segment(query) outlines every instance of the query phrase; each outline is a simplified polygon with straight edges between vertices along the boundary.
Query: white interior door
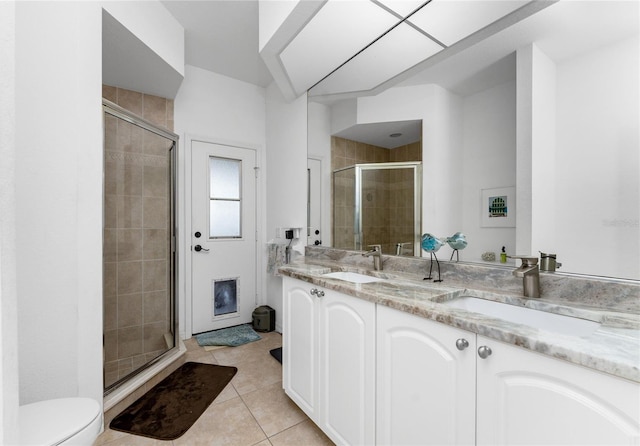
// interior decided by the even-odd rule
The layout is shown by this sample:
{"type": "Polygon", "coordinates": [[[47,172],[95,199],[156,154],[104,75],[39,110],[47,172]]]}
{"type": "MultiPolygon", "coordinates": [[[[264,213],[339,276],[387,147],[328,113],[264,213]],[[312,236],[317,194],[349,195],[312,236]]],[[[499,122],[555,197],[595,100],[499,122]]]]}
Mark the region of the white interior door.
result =
{"type": "Polygon", "coordinates": [[[307,210],[308,214],[307,233],[307,245],[321,245],[323,235],[321,231],[321,161],[317,159],[308,158],[308,206],[307,210]]]}
{"type": "Polygon", "coordinates": [[[192,333],[198,333],[250,322],[252,313],[256,305],[256,154],[255,150],[197,141],[192,141],[191,192],[192,225],[191,230],[192,284],[192,333]]]}

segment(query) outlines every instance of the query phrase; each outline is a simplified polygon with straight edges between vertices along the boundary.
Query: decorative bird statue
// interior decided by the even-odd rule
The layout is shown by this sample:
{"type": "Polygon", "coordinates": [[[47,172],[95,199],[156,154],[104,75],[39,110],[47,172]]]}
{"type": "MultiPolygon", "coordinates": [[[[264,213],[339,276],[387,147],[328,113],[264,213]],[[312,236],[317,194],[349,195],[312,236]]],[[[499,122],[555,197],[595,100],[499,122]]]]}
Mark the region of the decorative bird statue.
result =
{"type": "Polygon", "coordinates": [[[426,280],[431,280],[433,276],[431,276],[433,264],[433,259],[435,258],[438,269],[438,278],[436,281],[434,278],[434,282],[442,282],[440,274],[440,268],[438,260],[435,254],[444,244],[444,242],[431,234],[427,233],[422,235],[421,241],[421,245],[422,249],[430,253],[431,258],[429,276],[423,279],[426,280]]]}
{"type": "Polygon", "coordinates": [[[453,249],[450,260],[451,261],[455,252],[457,259],[456,261],[459,261],[459,256],[458,251],[464,249],[467,245],[466,238],[464,234],[460,232],[456,232],[453,236],[446,238],[447,244],[453,249]]]}

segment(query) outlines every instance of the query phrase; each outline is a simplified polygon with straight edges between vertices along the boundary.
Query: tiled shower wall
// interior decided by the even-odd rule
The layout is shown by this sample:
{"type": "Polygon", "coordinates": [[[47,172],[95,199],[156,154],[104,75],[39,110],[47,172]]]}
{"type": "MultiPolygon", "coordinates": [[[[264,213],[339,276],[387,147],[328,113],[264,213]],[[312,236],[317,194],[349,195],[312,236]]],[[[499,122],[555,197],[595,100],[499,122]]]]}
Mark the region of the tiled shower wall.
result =
{"type": "MultiPolygon", "coordinates": [[[[167,335],[171,332],[169,241],[170,233],[170,174],[169,151],[172,141],[108,114],[105,119],[104,262],[104,322],[105,388],[166,351],[173,338],[167,335]]],[[[103,85],[103,97],[108,100],[159,126],[171,131],[173,126],[173,101],[128,90],[103,85]]]]}
{"type": "MultiPolygon", "coordinates": [[[[363,176],[363,221],[372,222],[363,228],[363,248],[371,244],[381,244],[384,253],[395,254],[396,243],[412,242],[414,229],[413,200],[413,176],[411,172],[407,170],[391,170],[368,172],[363,176]]],[[[332,171],[357,164],[414,161],[422,161],[422,146],[420,141],[392,149],[388,149],[332,136],[331,144],[332,171]]],[[[335,176],[333,187],[334,213],[333,237],[334,247],[345,249],[354,249],[353,219],[354,215],[354,201],[353,197],[355,184],[353,170],[346,170],[335,176]]],[[[412,255],[412,247],[408,246],[405,254],[412,255]]]]}

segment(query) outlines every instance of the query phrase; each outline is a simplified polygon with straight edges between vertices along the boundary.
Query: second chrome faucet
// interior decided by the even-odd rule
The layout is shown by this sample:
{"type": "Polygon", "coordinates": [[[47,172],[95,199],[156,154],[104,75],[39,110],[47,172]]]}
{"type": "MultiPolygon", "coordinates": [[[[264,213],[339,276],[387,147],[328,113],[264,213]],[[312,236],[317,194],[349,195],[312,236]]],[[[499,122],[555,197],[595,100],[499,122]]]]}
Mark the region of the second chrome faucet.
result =
{"type": "Polygon", "coordinates": [[[370,248],[373,248],[369,251],[365,252],[362,254],[364,257],[368,257],[372,256],[374,264],[374,270],[379,271],[383,270],[382,253],[381,245],[369,245],[370,248]]]}
{"type": "Polygon", "coordinates": [[[519,256],[510,256],[511,258],[520,259],[522,260],[522,265],[513,271],[514,276],[523,278],[523,293],[525,297],[540,298],[539,275],[538,261],[537,257],[519,256]]]}

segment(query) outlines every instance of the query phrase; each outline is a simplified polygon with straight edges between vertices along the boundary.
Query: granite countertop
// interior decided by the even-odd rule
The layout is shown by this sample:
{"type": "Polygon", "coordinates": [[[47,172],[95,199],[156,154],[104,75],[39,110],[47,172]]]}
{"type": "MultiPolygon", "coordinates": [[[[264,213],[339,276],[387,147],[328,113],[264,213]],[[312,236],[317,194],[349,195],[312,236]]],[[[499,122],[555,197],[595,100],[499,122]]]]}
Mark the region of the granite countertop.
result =
{"type": "Polygon", "coordinates": [[[605,305],[594,306],[589,302],[582,303],[578,298],[562,299],[555,297],[532,299],[517,295],[511,291],[503,292],[487,289],[471,288],[468,283],[458,283],[454,280],[438,283],[423,280],[423,276],[399,271],[373,271],[334,261],[303,258],[296,262],[279,268],[280,274],[382,305],[476,333],[494,339],[640,383],[640,312],[626,308],[622,311],[612,304],[609,308],[605,305]],[[470,296],[476,297],[594,321],[602,325],[594,332],[583,337],[567,334],[560,334],[449,306],[442,303],[461,296],[470,296]],[[381,281],[369,283],[354,283],[322,276],[333,271],[350,271],[385,279],[381,281]]]}

